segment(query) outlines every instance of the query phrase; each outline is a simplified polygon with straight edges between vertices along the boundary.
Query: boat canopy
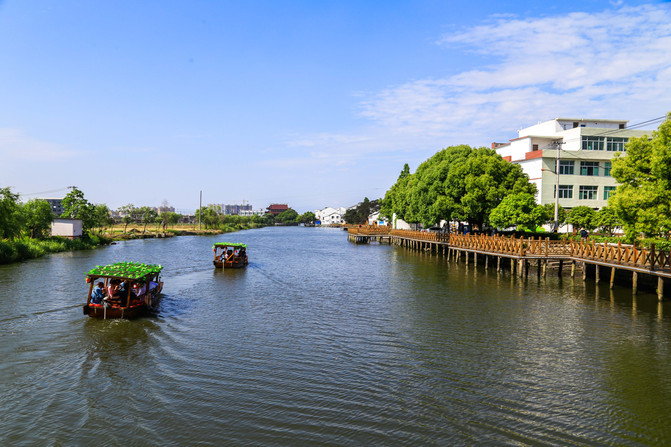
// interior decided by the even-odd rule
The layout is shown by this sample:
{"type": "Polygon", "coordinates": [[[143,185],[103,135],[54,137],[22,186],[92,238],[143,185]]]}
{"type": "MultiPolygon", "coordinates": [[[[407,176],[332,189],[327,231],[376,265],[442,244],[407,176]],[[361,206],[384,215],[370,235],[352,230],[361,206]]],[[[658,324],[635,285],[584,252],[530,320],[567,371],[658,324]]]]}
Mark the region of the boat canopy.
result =
{"type": "Polygon", "coordinates": [[[112,278],[127,279],[138,281],[139,280],[146,280],[150,279],[162,271],[163,266],[159,265],[147,264],[136,262],[120,262],[103,266],[97,266],[87,273],[88,278],[108,277],[112,278]]]}
{"type": "Polygon", "coordinates": [[[218,242],[213,244],[213,248],[219,247],[223,247],[242,248],[247,248],[247,244],[237,243],[218,242]]]}

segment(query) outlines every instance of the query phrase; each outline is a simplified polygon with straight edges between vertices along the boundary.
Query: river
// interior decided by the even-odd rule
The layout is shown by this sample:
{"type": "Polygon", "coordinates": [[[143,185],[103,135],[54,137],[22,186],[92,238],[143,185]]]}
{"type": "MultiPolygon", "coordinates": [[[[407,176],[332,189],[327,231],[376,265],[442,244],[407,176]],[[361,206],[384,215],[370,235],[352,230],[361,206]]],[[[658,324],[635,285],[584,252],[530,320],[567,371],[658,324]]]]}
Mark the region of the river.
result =
{"type": "Polygon", "coordinates": [[[351,244],[340,229],[290,227],[251,230],[213,237],[195,236],[128,241],[93,250],[52,255],[0,268],[0,445],[218,446],[223,445],[322,446],[513,445],[671,445],[671,351],[671,303],[658,304],[654,295],[642,293],[633,298],[630,290],[553,276],[520,278],[393,246],[351,244]],[[81,309],[86,291],[85,273],[94,266],[125,260],[163,264],[165,286],[157,315],[137,320],[95,320],[84,316],[81,309]],[[217,241],[246,242],[251,263],[246,270],[214,270],[211,244],[217,241]]]}

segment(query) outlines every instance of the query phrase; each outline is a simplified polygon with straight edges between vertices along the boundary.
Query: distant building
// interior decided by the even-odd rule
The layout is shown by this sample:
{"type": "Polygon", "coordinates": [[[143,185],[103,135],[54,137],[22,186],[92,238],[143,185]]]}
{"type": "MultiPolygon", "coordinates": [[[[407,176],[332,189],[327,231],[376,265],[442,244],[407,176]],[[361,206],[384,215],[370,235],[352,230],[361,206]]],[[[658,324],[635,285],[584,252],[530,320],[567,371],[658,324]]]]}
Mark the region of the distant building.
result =
{"type": "Polygon", "coordinates": [[[175,208],[171,206],[161,206],[155,209],[159,215],[169,212],[173,213],[175,212],[175,208]]]}
{"type": "Polygon", "coordinates": [[[44,198],[40,200],[44,200],[48,202],[51,208],[53,214],[58,217],[62,215],[63,213],[62,198],[44,198]]]}
{"type": "Polygon", "coordinates": [[[611,175],[612,161],[615,152],[624,152],[628,138],[652,135],[652,130],[631,130],[626,128],[627,121],[591,119],[557,118],[518,131],[518,137],[507,143],[492,143],[492,148],[507,161],[520,165],[529,178],[537,186],[538,192],[536,202],[540,204],[552,204],[555,200],[555,189],[558,178],[559,205],[566,209],[583,205],[597,209],[606,206],[608,198],[615,191],[617,184],[611,175]],[[559,158],[558,169],[554,168],[559,158]]]}
{"type": "Polygon", "coordinates": [[[62,237],[73,238],[71,239],[82,237],[83,231],[82,219],[75,219],[55,218],[52,223],[51,228],[51,232],[52,236],[58,236],[62,237]]]}
{"type": "Polygon", "coordinates": [[[331,207],[327,207],[320,210],[315,210],[314,212],[316,220],[322,225],[339,225],[344,223],[344,216],[347,209],[343,207],[335,208],[331,207]]]}
{"type": "Polygon", "coordinates": [[[281,214],[283,212],[288,210],[289,208],[287,204],[271,204],[266,210],[266,212],[273,215],[274,216],[281,214]]]}
{"type": "Polygon", "coordinates": [[[262,209],[254,210],[249,209],[251,210],[241,210],[239,214],[241,216],[252,216],[257,215],[262,216],[266,214],[266,210],[262,209]]]}

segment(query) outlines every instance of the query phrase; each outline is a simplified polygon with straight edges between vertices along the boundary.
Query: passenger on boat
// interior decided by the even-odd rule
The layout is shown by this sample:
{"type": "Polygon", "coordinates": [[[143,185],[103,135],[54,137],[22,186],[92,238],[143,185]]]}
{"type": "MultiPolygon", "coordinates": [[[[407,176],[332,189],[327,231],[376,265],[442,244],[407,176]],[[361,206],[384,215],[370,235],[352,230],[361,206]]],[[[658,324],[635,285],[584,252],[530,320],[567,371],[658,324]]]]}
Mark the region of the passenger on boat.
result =
{"type": "Polygon", "coordinates": [[[91,304],[102,304],[102,302],[105,296],[104,284],[101,280],[101,282],[98,282],[91,295],[91,304]]]}
{"type": "Polygon", "coordinates": [[[105,298],[105,301],[113,305],[120,305],[123,293],[121,289],[121,281],[115,278],[110,281],[107,292],[107,298],[105,298]]]}

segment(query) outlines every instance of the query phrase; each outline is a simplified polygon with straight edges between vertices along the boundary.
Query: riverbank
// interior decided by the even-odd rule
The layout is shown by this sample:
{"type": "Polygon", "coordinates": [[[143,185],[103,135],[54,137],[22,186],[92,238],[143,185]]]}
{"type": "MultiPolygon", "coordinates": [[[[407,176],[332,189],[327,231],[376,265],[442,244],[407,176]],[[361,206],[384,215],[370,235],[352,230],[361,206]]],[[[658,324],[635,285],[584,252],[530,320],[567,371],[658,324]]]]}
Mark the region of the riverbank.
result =
{"type": "Polygon", "coordinates": [[[12,240],[0,240],[0,265],[13,263],[41,257],[47,254],[61,252],[92,249],[118,241],[153,238],[166,238],[178,236],[197,235],[208,236],[264,227],[257,224],[247,225],[241,224],[234,227],[228,227],[217,229],[198,229],[191,225],[176,226],[162,231],[145,231],[142,226],[130,226],[126,228],[112,227],[102,234],[93,234],[86,238],[76,239],[71,239],[59,237],[52,237],[44,239],[36,239],[24,238],[12,240]]]}
{"type": "Polygon", "coordinates": [[[95,248],[101,245],[109,244],[112,240],[102,236],[93,235],[87,238],[77,239],[70,239],[59,237],[52,237],[44,239],[32,239],[28,238],[0,241],[0,264],[8,264],[41,257],[47,254],[60,252],[91,249],[95,248]]]}

